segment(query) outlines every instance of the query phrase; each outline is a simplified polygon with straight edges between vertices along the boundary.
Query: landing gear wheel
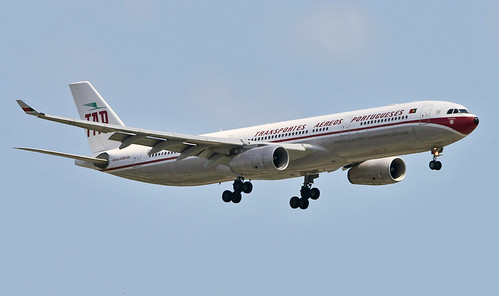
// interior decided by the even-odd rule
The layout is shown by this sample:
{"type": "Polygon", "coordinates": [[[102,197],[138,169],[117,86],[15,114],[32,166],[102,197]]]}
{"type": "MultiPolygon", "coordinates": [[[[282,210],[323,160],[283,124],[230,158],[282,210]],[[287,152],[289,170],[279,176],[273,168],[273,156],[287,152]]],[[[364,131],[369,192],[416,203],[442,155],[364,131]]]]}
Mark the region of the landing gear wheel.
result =
{"type": "Polygon", "coordinates": [[[302,198],[307,198],[311,197],[311,189],[307,186],[302,186],[300,190],[300,194],[302,198]]]}
{"type": "Polygon", "coordinates": [[[234,193],[235,192],[242,192],[243,186],[243,182],[240,180],[235,180],[233,184],[234,193]]]}
{"type": "Polygon", "coordinates": [[[442,167],[442,163],[440,161],[432,160],[429,164],[430,169],[433,170],[440,170],[442,167]]]}
{"type": "Polygon", "coordinates": [[[299,207],[300,203],[300,198],[299,198],[296,196],[295,196],[290,199],[290,205],[292,209],[297,209],[299,207]]]}
{"type": "Polygon", "coordinates": [[[238,178],[234,180],[233,185],[233,191],[227,190],[225,190],[222,194],[222,200],[227,203],[232,201],[233,203],[237,203],[241,202],[242,198],[242,194],[243,192],[247,194],[248,194],[252,191],[253,187],[252,183],[248,181],[244,182],[244,178],[240,175],[238,178]]]}
{"type": "Polygon", "coordinates": [[[312,188],[312,184],[314,183],[314,179],[318,178],[320,174],[316,173],[317,174],[308,174],[304,175],[304,182],[300,189],[300,198],[295,196],[290,199],[290,206],[294,209],[299,208],[304,210],[308,208],[310,203],[309,199],[315,200],[319,198],[320,192],[318,188],[312,188]]]}
{"type": "Polygon", "coordinates": [[[432,156],[433,154],[433,159],[429,164],[430,169],[433,170],[440,170],[442,167],[442,163],[439,161],[437,161],[437,158],[441,156],[442,156],[443,148],[444,147],[435,147],[431,150],[432,156]]]}
{"type": "Polygon", "coordinates": [[[227,203],[231,201],[232,201],[232,197],[233,193],[229,190],[225,190],[222,195],[222,200],[227,203]]]}
{"type": "Polygon", "coordinates": [[[242,197],[241,193],[234,193],[232,197],[232,202],[237,204],[238,203],[241,201],[242,197]]]}
{"type": "Polygon", "coordinates": [[[253,186],[251,182],[247,181],[242,184],[242,192],[246,193],[247,194],[251,193],[253,188],[253,186]]]}
{"type": "Polygon", "coordinates": [[[320,194],[320,190],[317,188],[312,188],[310,191],[310,198],[313,200],[317,200],[319,198],[320,194]]]}
{"type": "Polygon", "coordinates": [[[299,199],[299,205],[300,209],[303,209],[304,210],[308,208],[309,204],[309,200],[306,198],[303,198],[299,199]]]}

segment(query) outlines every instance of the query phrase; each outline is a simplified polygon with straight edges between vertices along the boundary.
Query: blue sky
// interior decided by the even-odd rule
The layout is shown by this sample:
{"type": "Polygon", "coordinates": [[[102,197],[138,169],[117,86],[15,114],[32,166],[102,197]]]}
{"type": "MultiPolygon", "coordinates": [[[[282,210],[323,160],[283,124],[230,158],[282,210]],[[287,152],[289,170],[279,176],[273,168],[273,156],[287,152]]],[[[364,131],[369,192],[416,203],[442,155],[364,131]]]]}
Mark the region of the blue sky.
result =
{"type": "Polygon", "coordinates": [[[0,294],[5,295],[255,295],[259,294],[314,295],[490,295],[496,293],[499,258],[497,147],[497,118],[499,86],[499,4],[495,1],[305,1],[202,2],[132,1],[39,2],[32,1],[0,3],[0,114],[2,163],[0,209],[0,294]],[[429,171],[430,153],[404,156],[408,170],[405,181],[395,185],[376,187],[350,185],[342,171],[322,175],[316,182],[322,196],[305,211],[292,211],[287,203],[298,191],[303,179],[254,182],[254,191],[238,205],[222,203],[220,195],[231,183],[198,187],[165,187],[134,182],[74,166],[70,160],[14,150],[14,146],[36,147],[78,154],[90,153],[83,131],[25,116],[14,101],[22,98],[41,111],[64,116],[78,117],[67,83],[90,80],[128,126],[196,134],[251,125],[425,99],[448,100],[463,104],[480,117],[480,126],[469,137],[444,149],[442,171],[429,171]]]}

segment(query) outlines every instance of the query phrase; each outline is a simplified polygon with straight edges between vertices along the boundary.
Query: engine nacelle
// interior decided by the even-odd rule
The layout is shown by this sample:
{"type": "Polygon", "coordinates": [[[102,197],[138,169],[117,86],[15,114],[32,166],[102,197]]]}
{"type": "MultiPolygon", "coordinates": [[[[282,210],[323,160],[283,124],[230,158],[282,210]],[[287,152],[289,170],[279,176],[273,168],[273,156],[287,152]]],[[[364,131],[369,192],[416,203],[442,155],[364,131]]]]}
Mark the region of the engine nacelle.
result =
{"type": "Polygon", "coordinates": [[[96,163],[88,161],[80,160],[75,160],[75,165],[93,169],[104,169],[108,168],[110,163],[109,160],[110,157],[108,153],[106,152],[102,153],[94,157],[98,158],[103,159],[108,161],[105,163],[96,163]]]}
{"type": "Polygon", "coordinates": [[[348,172],[348,179],[352,184],[365,185],[384,185],[396,183],[401,181],[405,178],[406,166],[402,159],[394,157],[380,159],[368,160],[352,168],[348,172]]]}
{"type": "Polygon", "coordinates": [[[230,162],[229,165],[232,171],[236,173],[265,173],[285,170],[289,163],[289,154],[285,148],[278,146],[262,146],[264,147],[253,148],[245,151],[233,157],[230,162]]]}

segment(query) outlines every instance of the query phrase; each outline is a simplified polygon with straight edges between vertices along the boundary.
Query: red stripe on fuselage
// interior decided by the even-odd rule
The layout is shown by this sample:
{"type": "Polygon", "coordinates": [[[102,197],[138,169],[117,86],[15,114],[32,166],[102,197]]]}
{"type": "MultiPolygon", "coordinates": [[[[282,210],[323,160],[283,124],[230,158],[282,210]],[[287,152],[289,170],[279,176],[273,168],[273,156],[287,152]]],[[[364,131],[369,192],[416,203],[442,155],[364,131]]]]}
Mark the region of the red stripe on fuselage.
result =
{"type": "Polygon", "coordinates": [[[164,158],[155,160],[138,163],[130,164],[117,167],[110,168],[101,170],[101,171],[106,172],[113,170],[121,169],[126,168],[148,164],[154,163],[171,160],[173,160],[179,158],[175,156],[175,157],[164,158]]]}

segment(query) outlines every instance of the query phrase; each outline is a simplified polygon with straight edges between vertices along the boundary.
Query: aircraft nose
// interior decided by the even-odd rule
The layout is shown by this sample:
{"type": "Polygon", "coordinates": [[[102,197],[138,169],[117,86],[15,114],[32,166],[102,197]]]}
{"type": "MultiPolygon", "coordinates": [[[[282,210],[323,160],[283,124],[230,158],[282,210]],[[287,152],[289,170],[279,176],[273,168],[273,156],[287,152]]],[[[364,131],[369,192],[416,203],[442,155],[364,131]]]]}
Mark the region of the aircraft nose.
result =
{"type": "Polygon", "coordinates": [[[476,129],[479,123],[479,121],[478,117],[464,116],[466,117],[462,117],[452,118],[451,119],[448,126],[459,132],[463,134],[468,135],[476,129]]]}
{"type": "Polygon", "coordinates": [[[467,135],[474,131],[477,127],[479,123],[479,121],[478,117],[464,117],[459,120],[458,121],[458,131],[462,132],[462,133],[467,135]]]}

